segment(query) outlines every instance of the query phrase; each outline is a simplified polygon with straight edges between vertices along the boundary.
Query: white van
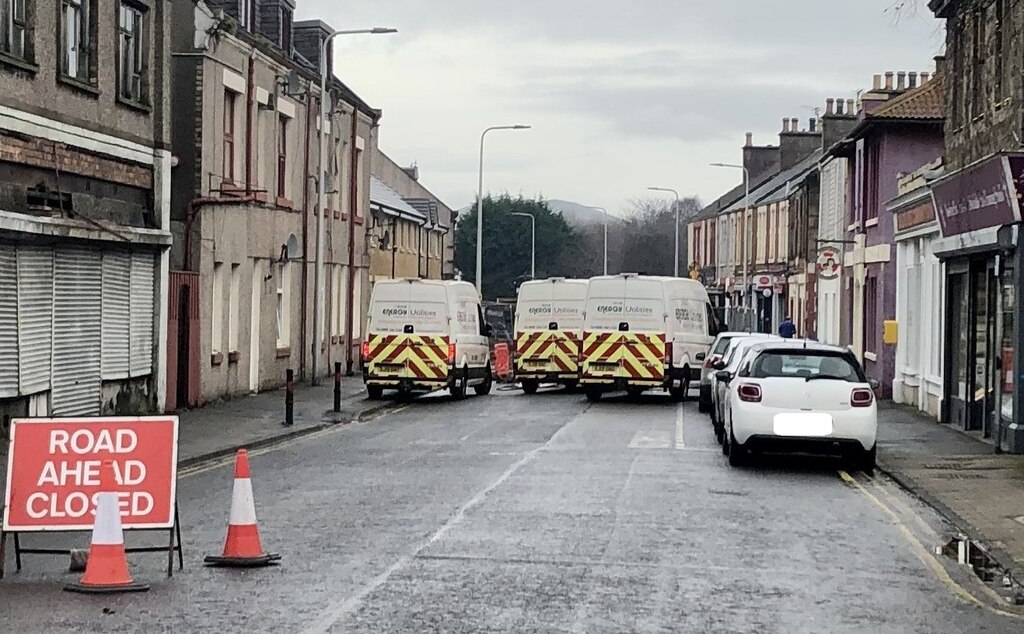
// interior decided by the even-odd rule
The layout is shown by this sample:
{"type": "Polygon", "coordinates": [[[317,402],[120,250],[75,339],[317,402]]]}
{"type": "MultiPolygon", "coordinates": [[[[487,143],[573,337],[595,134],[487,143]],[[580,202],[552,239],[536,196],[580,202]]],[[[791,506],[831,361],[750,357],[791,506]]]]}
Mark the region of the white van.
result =
{"type": "Polygon", "coordinates": [[[584,318],[580,381],[591,401],[598,401],[603,392],[625,390],[635,396],[651,389],[667,389],[677,401],[686,399],[691,381],[699,381],[701,365],[718,330],[718,326],[705,287],[697,281],[683,278],[639,276],[633,273],[592,278],[589,283],[584,318]]]}
{"type": "Polygon", "coordinates": [[[370,399],[380,398],[385,389],[394,389],[403,394],[449,389],[454,398],[463,399],[471,386],[478,395],[488,394],[492,386],[488,333],[475,287],[467,282],[404,279],[376,281],[371,296],[367,332],[362,351],[363,376],[370,399]]]}
{"type": "Polygon", "coordinates": [[[550,279],[525,282],[519,288],[515,319],[515,376],[526,394],[534,394],[541,383],[558,383],[573,389],[579,382],[579,357],[584,313],[588,284],[586,280],[551,278],[550,279]]]}

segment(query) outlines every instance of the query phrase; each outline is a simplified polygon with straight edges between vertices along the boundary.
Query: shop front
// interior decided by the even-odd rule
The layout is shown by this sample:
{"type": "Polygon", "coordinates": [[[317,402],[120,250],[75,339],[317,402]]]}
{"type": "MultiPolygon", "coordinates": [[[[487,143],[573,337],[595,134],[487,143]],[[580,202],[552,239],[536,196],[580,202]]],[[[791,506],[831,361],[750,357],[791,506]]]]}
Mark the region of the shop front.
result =
{"type": "Polygon", "coordinates": [[[1021,299],[1015,289],[1021,284],[1022,252],[1018,247],[1020,223],[1019,181],[1024,173],[1024,156],[996,155],[932,183],[931,188],[936,214],[943,237],[935,241],[933,251],[943,262],[945,273],[944,397],[941,420],[960,430],[977,432],[1005,450],[1024,454],[1024,426],[1017,424],[1020,384],[1015,380],[1014,367],[1021,367],[1020,350],[1024,333],[1020,325],[1021,299]]]}

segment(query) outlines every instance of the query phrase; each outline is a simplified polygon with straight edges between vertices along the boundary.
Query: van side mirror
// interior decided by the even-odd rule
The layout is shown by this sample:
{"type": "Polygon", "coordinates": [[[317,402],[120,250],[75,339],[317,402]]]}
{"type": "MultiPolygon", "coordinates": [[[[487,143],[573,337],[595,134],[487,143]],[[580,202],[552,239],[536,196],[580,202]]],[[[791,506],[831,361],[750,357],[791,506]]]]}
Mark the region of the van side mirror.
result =
{"type": "Polygon", "coordinates": [[[716,379],[721,382],[726,383],[731,382],[732,376],[730,372],[726,370],[718,370],[715,375],[716,379]]]}
{"type": "Polygon", "coordinates": [[[713,366],[714,369],[720,371],[720,370],[724,370],[727,366],[724,360],[719,359],[719,360],[714,363],[713,366]]]}
{"type": "Polygon", "coordinates": [[[707,357],[706,353],[705,352],[701,352],[695,355],[695,360],[700,362],[704,361],[707,357]]]}

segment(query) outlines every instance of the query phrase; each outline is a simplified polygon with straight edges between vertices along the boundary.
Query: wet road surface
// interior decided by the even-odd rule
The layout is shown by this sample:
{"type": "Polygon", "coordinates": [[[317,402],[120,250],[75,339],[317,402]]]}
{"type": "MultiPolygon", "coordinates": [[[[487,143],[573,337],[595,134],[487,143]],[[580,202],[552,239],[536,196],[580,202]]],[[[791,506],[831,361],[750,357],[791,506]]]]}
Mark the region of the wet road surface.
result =
{"type": "MultiPolygon", "coordinates": [[[[153,583],[149,594],[89,597],[61,593],[61,584],[76,577],[66,573],[67,558],[26,556],[24,572],[13,575],[13,556],[8,552],[8,578],[0,582],[0,623],[3,631],[238,632],[1021,632],[1024,622],[989,605],[969,574],[930,554],[944,534],[940,519],[881,477],[839,474],[842,465],[828,460],[772,458],[745,469],[730,469],[715,442],[709,423],[692,402],[680,406],[658,395],[635,402],[613,398],[591,406],[582,396],[551,392],[531,397],[505,392],[455,403],[440,395],[421,399],[392,414],[364,424],[334,429],[254,455],[251,462],[263,546],[284,556],[279,567],[240,571],[203,568],[202,556],[220,553],[225,532],[232,477],[231,464],[210,465],[182,474],[178,488],[184,529],[186,570],[164,579],[162,555],[131,555],[135,578],[153,583]]],[[[67,536],[26,536],[32,545],[68,544],[67,536]]],[[[161,536],[133,534],[128,543],[160,543],[161,536]]]]}

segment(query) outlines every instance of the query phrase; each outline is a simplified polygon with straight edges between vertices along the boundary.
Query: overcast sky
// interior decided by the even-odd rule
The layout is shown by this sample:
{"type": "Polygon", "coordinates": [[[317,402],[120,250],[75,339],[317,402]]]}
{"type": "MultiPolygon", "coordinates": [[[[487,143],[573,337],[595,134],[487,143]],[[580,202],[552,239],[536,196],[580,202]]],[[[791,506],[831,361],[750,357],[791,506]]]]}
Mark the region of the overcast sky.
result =
{"type": "Polygon", "coordinates": [[[739,173],[708,167],[708,162],[739,162],[745,132],[753,131],[756,144],[777,143],[782,117],[799,116],[805,128],[813,106],[823,107],[826,97],[854,98],[858,89],[870,88],[871,75],[889,70],[933,71],[933,57],[942,51],[942,25],[924,8],[897,21],[886,10],[895,0],[543,0],[298,0],[297,19],[320,18],[338,30],[387,25],[401,29],[398,35],[341,37],[335,43],[335,70],[362,98],[383,111],[379,146],[399,164],[419,163],[421,182],[453,208],[473,201],[477,186],[479,134],[486,126],[519,123],[532,124],[533,130],[491,133],[487,138],[485,190],[566,199],[619,212],[651,185],[671,187],[709,202],[741,180],[739,173]]]}

